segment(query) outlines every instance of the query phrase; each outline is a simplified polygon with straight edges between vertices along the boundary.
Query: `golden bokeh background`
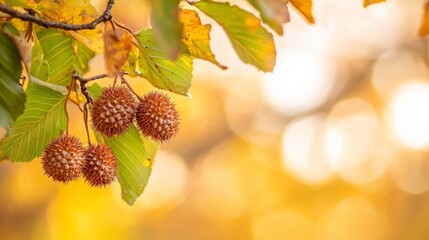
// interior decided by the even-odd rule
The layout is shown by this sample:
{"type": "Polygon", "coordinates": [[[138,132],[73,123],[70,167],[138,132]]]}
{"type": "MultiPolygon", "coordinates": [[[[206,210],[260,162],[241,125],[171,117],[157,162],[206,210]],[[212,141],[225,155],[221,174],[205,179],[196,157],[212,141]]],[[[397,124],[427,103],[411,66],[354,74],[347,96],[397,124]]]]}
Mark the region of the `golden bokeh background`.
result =
{"type": "MultiPolygon", "coordinates": [[[[363,9],[362,0],[314,0],[313,11],[317,24],[309,25],[296,11],[291,9],[291,22],[285,25],[285,36],[276,38],[278,55],[275,72],[264,74],[239,61],[222,30],[214,24],[212,32],[212,47],[219,61],[230,68],[225,72],[206,62],[195,60],[194,77],[190,98],[170,94],[177,104],[182,117],[181,131],[175,139],[163,145],[157,155],[151,178],[145,192],[132,208],[122,201],[118,182],[104,189],[90,188],[82,180],[65,185],[52,182],[44,176],[38,158],[30,163],[1,162],[0,167],[0,239],[143,239],[147,240],[184,239],[324,240],[412,240],[429,239],[429,50],[427,40],[416,37],[422,13],[423,0],[389,0],[363,9]]],[[[117,0],[113,17],[135,30],[149,24],[144,4],[141,0],[123,1],[117,0]]],[[[71,132],[85,140],[85,134],[79,111],[72,107],[73,120],[71,132]]],[[[103,56],[92,60],[90,76],[104,72],[103,56]]],[[[142,79],[129,79],[141,95],[152,87],[142,79]]],[[[255,12],[244,0],[230,1],[255,12]]],[[[92,1],[101,11],[105,1],[92,1]]],[[[215,23],[206,17],[202,17],[203,23],[215,23]]],[[[102,80],[101,84],[108,85],[110,80],[102,80]]]]}

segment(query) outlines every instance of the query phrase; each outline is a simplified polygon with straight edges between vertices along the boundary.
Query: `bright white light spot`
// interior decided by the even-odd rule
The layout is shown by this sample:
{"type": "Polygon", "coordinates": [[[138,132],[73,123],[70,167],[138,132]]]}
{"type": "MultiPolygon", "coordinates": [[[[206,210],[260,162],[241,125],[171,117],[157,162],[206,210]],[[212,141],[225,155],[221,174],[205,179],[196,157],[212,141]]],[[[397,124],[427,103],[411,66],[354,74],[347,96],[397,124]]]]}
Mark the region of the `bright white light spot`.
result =
{"type": "Polygon", "coordinates": [[[383,173],[385,168],[386,164],[378,164],[377,160],[377,156],[381,142],[381,133],[380,122],[374,109],[368,102],[355,98],[343,101],[335,105],[328,117],[325,132],[325,146],[329,159],[332,168],[336,170],[341,178],[356,185],[363,185],[372,181],[383,173]]]}
{"type": "Polygon", "coordinates": [[[333,128],[331,128],[326,134],[326,139],[325,146],[328,157],[330,160],[331,165],[333,169],[338,169],[339,165],[340,165],[341,157],[343,149],[343,141],[341,133],[337,130],[333,128]]]}
{"type": "Polygon", "coordinates": [[[352,55],[354,58],[365,58],[374,54],[374,50],[390,48],[398,44],[406,35],[411,27],[409,23],[410,18],[415,18],[415,16],[406,16],[404,6],[413,4],[418,1],[387,1],[380,4],[374,4],[367,8],[362,8],[362,0],[320,0],[315,2],[313,10],[318,20],[318,25],[324,26],[330,30],[332,34],[330,47],[338,57],[345,57],[350,59],[352,55]],[[403,4],[397,2],[407,2],[403,4]]]}
{"type": "Polygon", "coordinates": [[[272,74],[267,74],[264,82],[263,80],[263,88],[264,94],[268,102],[273,109],[286,115],[297,115],[301,113],[309,111],[321,105],[326,99],[332,87],[335,78],[333,66],[325,59],[315,53],[304,50],[293,50],[279,55],[275,69],[272,74]]]}
{"type": "Polygon", "coordinates": [[[284,162],[287,168],[298,177],[305,182],[311,184],[317,184],[327,180],[332,175],[332,171],[330,167],[324,151],[323,136],[325,118],[319,114],[302,119],[295,120],[285,129],[283,137],[283,155],[284,162]]]}
{"type": "Polygon", "coordinates": [[[390,103],[389,114],[389,118],[392,130],[396,137],[405,144],[414,149],[421,149],[429,146],[429,84],[422,82],[413,82],[415,83],[410,83],[403,86],[397,91],[390,103]]]}

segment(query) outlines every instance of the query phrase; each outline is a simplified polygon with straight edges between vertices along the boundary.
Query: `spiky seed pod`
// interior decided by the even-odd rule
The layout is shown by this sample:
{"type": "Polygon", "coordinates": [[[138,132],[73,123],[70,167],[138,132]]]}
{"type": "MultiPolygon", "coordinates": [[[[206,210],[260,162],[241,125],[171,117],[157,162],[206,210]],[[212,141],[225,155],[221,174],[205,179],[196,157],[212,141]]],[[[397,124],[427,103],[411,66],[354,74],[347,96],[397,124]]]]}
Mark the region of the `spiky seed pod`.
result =
{"type": "Polygon", "coordinates": [[[112,183],[115,179],[117,174],[117,165],[116,158],[113,152],[107,145],[103,144],[99,144],[97,145],[90,145],[86,150],[84,154],[85,164],[82,172],[85,179],[91,186],[95,186],[99,187],[108,185],[112,183]]]}
{"type": "Polygon", "coordinates": [[[68,182],[76,179],[80,176],[81,172],[84,162],[83,154],[85,149],[80,141],[77,137],[65,135],[55,139],[48,144],[44,151],[42,158],[42,163],[45,174],[52,178],[55,181],[64,182],[68,182]]]}
{"type": "Polygon", "coordinates": [[[175,107],[175,104],[171,102],[167,95],[157,92],[151,92],[146,95],[143,98],[140,102],[137,108],[136,117],[137,123],[139,128],[144,135],[158,141],[164,142],[169,140],[177,134],[179,127],[179,115],[175,107]]]}
{"type": "Polygon", "coordinates": [[[132,94],[127,88],[123,87],[110,87],[104,89],[101,96],[94,102],[92,112],[92,122],[95,129],[100,132],[110,137],[115,135],[119,135],[125,133],[127,129],[133,121],[135,114],[135,108],[136,104],[132,94]]]}

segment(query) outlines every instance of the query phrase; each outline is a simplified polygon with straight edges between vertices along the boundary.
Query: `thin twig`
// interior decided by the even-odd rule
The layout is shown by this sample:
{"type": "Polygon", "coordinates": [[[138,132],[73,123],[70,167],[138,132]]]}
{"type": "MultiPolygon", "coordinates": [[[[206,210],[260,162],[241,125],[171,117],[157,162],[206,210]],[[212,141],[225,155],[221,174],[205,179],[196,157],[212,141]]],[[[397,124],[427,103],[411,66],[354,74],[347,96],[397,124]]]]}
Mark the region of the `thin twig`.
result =
{"type": "Polygon", "coordinates": [[[114,0],[108,0],[108,2],[105,10],[100,16],[89,23],[81,24],[69,24],[61,22],[56,22],[43,19],[32,15],[27,13],[23,13],[14,9],[9,6],[0,3],[0,12],[7,13],[12,17],[20,19],[24,21],[32,22],[40,26],[47,28],[54,28],[66,30],[76,31],[88,29],[95,29],[97,25],[103,22],[109,21],[112,17],[111,12],[114,4],[114,0]]]}
{"type": "Polygon", "coordinates": [[[77,106],[82,113],[83,113],[83,110],[81,106],[79,106],[81,105],[76,102],[72,101],[70,101],[71,103],[77,106]]]}
{"type": "Polygon", "coordinates": [[[67,106],[67,104],[69,100],[70,94],[73,88],[74,88],[75,78],[72,77],[71,80],[71,82],[68,89],[68,93],[66,98],[64,106],[64,110],[66,117],[66,136],[68,136],[69,130],[69,116],[67,106]]]}
{"type": "MultiPolygon", "coordinates": [[[[82,93],[85,97],[87,101],[87,103],[93,103],[93,100],[86,86],[87,83],[91,81],[97,80],[108,77],[107,74],[100,74],[89,78],[85,78],[78,74],[74,73],[72,76],[74,79],[79,81],[80,83],[80,89],[82,93]]],[[[127,73],[122,73],[125,74],[127,73]]]]}
{"type": "Polygon", "coordinates": [[[0,21],[11,21],[9,20],[13,19],[13,17],[7,16],[1,16],[0,19],[0,21]]]}
{"type": "Polygon", "coordinates": [[[109,21],[109,22],[114,32],[115,31],[116,31],[115,25],[113,21],[112,20],[111,18],[109,21]]]}
{"type": "Polygon", "coordinates": [[[77,104],[76,102],[76,104],[81,112],[83,112],[83,108],[82,110],[80,103],[79,95],[78,91],[75,91],[76,95],[77,104]]]}
{"type": "MultiPolygon", "coordinates": [[[[27,31],[25,35],[25,39],[29,42],[33,42],[34,41],[33,28],[33,24],[31,21],[28,25],[28,27],[27,31]]],[[[33,16],[35,15],[35,11],[31,9],[26,9],[26,10],[28,14],[33,16]]]]}
{"type": "Polygon", "coordinates": [[[83,112],[85,128],[87,136],[88,143],[91,147],[91,144],[92,146],[89,132],[88,123],[88,109],[87,105],[90,103],[88,102],[84,104],[84,112],[83,112]]]}
{"type": "Polygon", "coordinates": [[[77,80],[81,82],[86,82],[84,83],[88,82],[104,78],[108,77],[107,74],[102,74],[96,75],[92,77],[88,78],[83,78],[81,75],[77,74],[73,74],[73,77],[77,80]]]}
{"type": "MultiPolygon", "coordinates": [[[[138,39],[137,36],[133,33],[131,29],[130,29],[126,26],[118,22],[114,19],[112,17],[112,20],[116,26],[117,26],[125,30],[131,34],[138,43],[138,39]]],[[[137,43],[133,42],[132,42],[138,49],[139,47],[139,45],[137,43]]]]}
{"type": "Polygon", "coordinates": [[[33,28],[33,23],[30,22],[28,26],[28,28],[25,35],[25,40],[26,38],[27,42],[32,42],[34,41],[33,28]]]}
{"type": "Polygon", "coordinates": [[[112,18],[113,23],[117,26],[127,31],[131,34],[134,35],[135,38],[137,38],[134,33],[133,33],[131,29],[130,29],[126,26],[120,23],[114,19],[112,18]]]}
{"type": "Polygon", "coordinates": [[[86,86],[86,84],[87,82],[82,81],[81,83],[80,81],[80,86],[82,94],[84,95],[87,101],[87,103],[91,103],[92,105],[93,101],[93,100],[86,86]]]}
{"type": "Polygon", "coordinates": [[[126,85],[131,92],[136,96],[139,101],[140,101],[144,100],[134,91],[130,85],[126,80],[122,74],[121,77],[122,83],[126,84],[126,85]]]}

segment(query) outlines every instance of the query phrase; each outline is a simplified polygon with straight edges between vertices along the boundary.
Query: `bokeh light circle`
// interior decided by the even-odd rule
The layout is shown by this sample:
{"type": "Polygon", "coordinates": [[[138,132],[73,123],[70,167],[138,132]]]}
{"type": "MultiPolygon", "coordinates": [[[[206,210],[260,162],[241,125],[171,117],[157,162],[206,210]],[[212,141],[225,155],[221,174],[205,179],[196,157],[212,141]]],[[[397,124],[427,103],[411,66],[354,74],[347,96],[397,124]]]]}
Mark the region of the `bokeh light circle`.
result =
{"type": "Polygon", "coordinates": [[[405,49],[393,49],[383,53],[377,60],[374,66],[372,76],[372,83],[380,96],[387,101],[396,90],[403,84],[407,82],[411,79],[422,79],[428,76],[427,68],[422,58],[412,51],[405,49]]]}
{"type": "Polygon", "coordinates": [[[272,74],[267,74],[262,87],[264,95],[269,105],[275,110],[285,115],[292,116],[304,113],[312,110],[321,105],[327,98],[332,89],[336,74],[334,66],[326,58],[326,56],[318,55],[303,49],[287,51],[283,54],[279,54],[276,66],[272,74]]]}
{"type": "Polygon", "coordinates": [[[325,145],[329,161],[333,169],[337,170],[340,177],[347,181],[357,185],[361,185],[369,183],[381,175],[384,171],[386,167],[387,162],[377,162],[377,156],[379,153],[382,140],[382,135],[381,124],[378,116],[372,105],[365,101],[357,98],[353,98],[337,103],[329,114],[327,124],[325,131],[325,145]]]}
{"type": "Polygon", "coordinates": [[[308,117],[292,121],[285,130],[283,136],[283,160],[286,168],[304,182],[310,184],[317,184],[325,182],[332,176],[333,172],[329,163],[324,146],[324,135],[325,119],[324,115],[313,115],[308,117]]]}
{"type": "Polygon", "coordinates": [[[389,120],[391,130],[397,139],[409,147],[416,149],[421,149],[429,146],[429,83],[421,81],[415,81],[402,85],[393,96],[389,104],[388,111],[388,122],[389,120]]]}

